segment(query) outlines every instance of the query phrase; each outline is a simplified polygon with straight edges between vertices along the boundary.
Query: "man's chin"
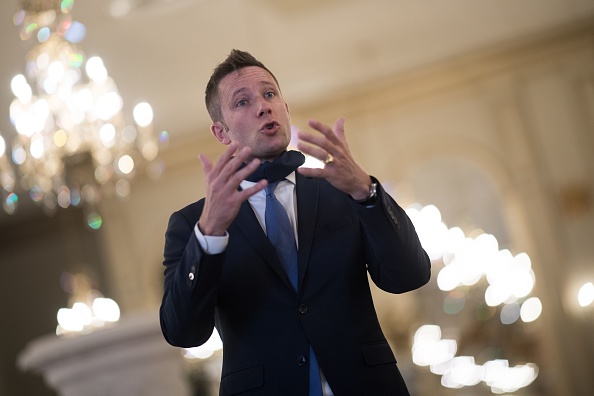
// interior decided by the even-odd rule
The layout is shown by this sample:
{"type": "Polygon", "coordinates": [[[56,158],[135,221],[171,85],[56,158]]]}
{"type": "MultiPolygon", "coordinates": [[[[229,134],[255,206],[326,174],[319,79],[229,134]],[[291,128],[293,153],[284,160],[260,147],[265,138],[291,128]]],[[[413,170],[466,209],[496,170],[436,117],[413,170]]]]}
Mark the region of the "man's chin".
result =
{"type": "Polygon", "coordinates": [[[263,162],[266,161],[271,161],[275,159],[281,155],[285,150],[286,152],[287,146],[280,148],[272,150],[269,150],[263,151],[253,156],[255,157],[253,158],[257,158],[263,162]]]}
{"type": "Polygon", "coordinates": [[[253,150],[254,157],[259,159],[263,161],[268,161],[276,159],[279,156],[285,151],[286,151],[289,143],[288,141],[286,142],[285,141],[276,144],[264,145],[258,150],[253,150]]]}

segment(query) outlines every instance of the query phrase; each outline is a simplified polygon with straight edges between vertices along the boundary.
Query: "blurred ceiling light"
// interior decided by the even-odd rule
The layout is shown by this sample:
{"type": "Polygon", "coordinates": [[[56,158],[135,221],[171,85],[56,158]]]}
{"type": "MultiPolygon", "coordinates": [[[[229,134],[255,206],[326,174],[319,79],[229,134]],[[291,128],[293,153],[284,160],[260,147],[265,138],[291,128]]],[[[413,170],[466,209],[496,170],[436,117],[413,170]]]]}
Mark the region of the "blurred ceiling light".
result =
{"type": "Polygon", "coordinates": [[[594,285],[591,281],[581,286],[578,293],[578,300],[580,307],[584,307],[588,306],[594,302],[594,285]]]}
{"type": "Polygon", "coordinates": [[[120,319],[120,309],[117,303],[113,300],[105,297],[97,290],[93,288],[94,281],[89,277],[84,274],[79,274],[63,273],[60,278],[60,285],[64,291],[71,295],[70,300],[71,308],[59,308],[57,315],[58,325],[55,332],[59,336],[70,336],[83,333],[88,333],[116,322],[120,319]]]}
{"type": "Polygon", "coordinates": [[[441,381],[442,386],[455,389],[477,385],[482,381],[491,387],[492,393],[501,393],[514,392],[532,383],[538,375],[538,368],[535,364],[529,363],[521,366],[509,367],[509,361],[502,359],[488,361],[481,365],[475,364],[475,358],[471,356],[455,356],[457,347],[455,340],[441,339],[441,328],[436,325],[423,325],[415,332],[413,344],[413,362],[420,366],[429,366],[432,373],[442,376],[441,381]]]}
{"type": "Polygon", "coordinates": [[[7,199],[14,194],[17,180],[34,201],[42,204],[50,213],[59,206],[64,207],[86,203],[92,206],[104,196],[128,194],[129,188],[114,188],[122,180],[128,183],[140,163],[153,161],[157,156],[160,139],[152,132],[152,107],[144,101],[135,110],[135,125],[129,125],[122,113],[123,101],[101,58],[97,56],[88,59],[75,44],[83,40],[86,30],[85,26],[71,18],[74,0],[20,0],[20,10],[14,15],[14,24],[19,26],[21,40],[34,42],[26,57],[25,72],[14,77],[10,84],[15,97],[10,107],[10,119],[17,132],[11,143],[0,136],[0,180],[3,192],[3,204],[8,213],[13,213],[17,200],[13,197],[9,205],[7,199]],[[9,151],[18,172],[18,180],[13,166],[8,163],[9,151]]]}
{"type": "Polygon", "coordinates": [[[499,250],[499,244],[496,238],[491,234],[481,233],[474,238],[465,236],[463,231],[458,227],[449,228],[442,222],[440,210],[433,205],[423,206],[415,204],[408,207],[406,211],[414,225],[423,246],[432,260],[443,260],[444,266],[440,270],[437,277],[437,286],[444,291],[451,291],[461,286],[472,286],[476,284],[484,277],[489,285],[485,292],[485,301],[488,306],[495,306],[514,303],[529,296],[535,285],[535,275],[531,267],[531,261],[527,253],[519,253],[514,257],[508,249],[499,250]]]}
{"type": "Polygon", "coordinates": [[[439,326],[433,325],[424,325],[417,330],[414,337],[414,343],[412,348],[413,356],[413,362],[420,366],[438,366],[453,359],[457,350],[457,344],[455,340],[445,339],[441,339],[441,330],[439,326]]]}
{"type": "Polygon", "coordinates": [[[88,303],[78,301],[73,304],[72,308],[59,308],[57,315],[58,326],[55,333],[60,336],[69,335],[74,335],[80,333],[87,333],[103,327],[107,324],[119,321],[120,315],[120,310],[118,304],[112,299],[100,297],[96,297],[88,303]]]}
{"type": "MultiPolygon", "coordinates": [[[[494,236],[482,232],[474,237],[466,236],[459,227],[448,228],[441,220],[441,214],[435,205],[422,206],[415,203],[405,209],[414,225],[422,245],[426,250],[431,260],[442,260],[443,265],[437,276],[437,285],[440,290],[450,292],[444,300],[444,313],[457,314],[463,310],[467,299],[463,293],[456,289],[460,287],[467,288],[478,284],[480,279],[485,278],[487,285],[484,295],[485,304],[490,307],[502,306],[500,314],[501,323],[507,325],[517,322],[521,318],[523,322],[532,322],[539,318],[542,312],[542,302],[536,297],[529,297],[535,285],[535,277],[529,256],[525,253],[514,255],[507,249],[500,250],[498,241],[494,236]]],[[[491,387],[492,393],[503,393],[514,392],[532,383],[538,374],[538,367],[531,363],[510,368],[507,360],[488,361],[482,366],[475,364],[473,356],[455,356],[457,349],[456,340],[441,339],[441,328],[436,325],[422,325],[415,333],[412,349],[413,361],[417,366],[430,366],[430,371],[434,374],[442,376],[441,383],[444,387],[455,389],[478,384],[482,381],[491,387]]],[[[579,295],[580,304],[591,304],[594,300],[594,285],[590,283],[582,286],[579,295]]]]}

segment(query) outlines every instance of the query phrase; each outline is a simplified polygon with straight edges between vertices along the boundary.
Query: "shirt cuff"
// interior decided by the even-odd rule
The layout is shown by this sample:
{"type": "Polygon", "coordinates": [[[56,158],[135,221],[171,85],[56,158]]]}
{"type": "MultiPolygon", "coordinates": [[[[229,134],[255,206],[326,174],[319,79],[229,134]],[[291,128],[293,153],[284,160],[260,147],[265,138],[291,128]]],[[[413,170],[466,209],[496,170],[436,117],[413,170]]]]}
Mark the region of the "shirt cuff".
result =
{"type": "Polygon", "coordinates": [[[211,255],[219,254],[223,252],[226,248],[228,244],[229,235],[227,231],[224,236],[209,236],[203,235],[199,228],[197,223],[194,228],[194,232],[199,243],[204,253],[211,255]]]}

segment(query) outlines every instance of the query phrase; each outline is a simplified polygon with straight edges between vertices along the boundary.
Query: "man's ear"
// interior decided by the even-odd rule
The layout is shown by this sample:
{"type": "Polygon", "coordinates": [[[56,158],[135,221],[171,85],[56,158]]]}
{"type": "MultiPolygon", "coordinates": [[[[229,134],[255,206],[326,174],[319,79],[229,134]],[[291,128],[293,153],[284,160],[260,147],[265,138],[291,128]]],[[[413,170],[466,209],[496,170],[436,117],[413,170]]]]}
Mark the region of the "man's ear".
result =
{"type": "Polygon", "coordinates": [[[223,124],[219,121],[212,123],[210,129],[212,133],[219,142],[225,145],[229,145],[231,142],[227,134],[227,131],[223,124]]]}

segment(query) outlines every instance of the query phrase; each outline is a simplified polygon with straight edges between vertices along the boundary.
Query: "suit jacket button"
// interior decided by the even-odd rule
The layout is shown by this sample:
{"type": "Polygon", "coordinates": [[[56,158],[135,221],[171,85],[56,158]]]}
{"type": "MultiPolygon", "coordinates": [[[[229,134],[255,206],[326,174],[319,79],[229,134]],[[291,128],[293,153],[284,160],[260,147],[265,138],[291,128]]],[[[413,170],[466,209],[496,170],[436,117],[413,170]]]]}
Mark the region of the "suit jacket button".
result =
{"type": "Polygon", "coordinates": [[[298,308],[298,312],[303,315],[307,313],[308,309],[306,305],[305,304],[301,304],[298,308]]]}
{"type": "Polygon", "coordinates": [[[306,364],[307,362],[307,358],[303,355],[299,355],[297,359],[297,364],[300,366],[302,366],[306,364]]]}
{"type": "Polygon", "coordinates": [[[192,266],[190,271],[188,275],[187,284],[188,286],[192,286],[193,282],[195,278],[196,266],[192,266]]]}

